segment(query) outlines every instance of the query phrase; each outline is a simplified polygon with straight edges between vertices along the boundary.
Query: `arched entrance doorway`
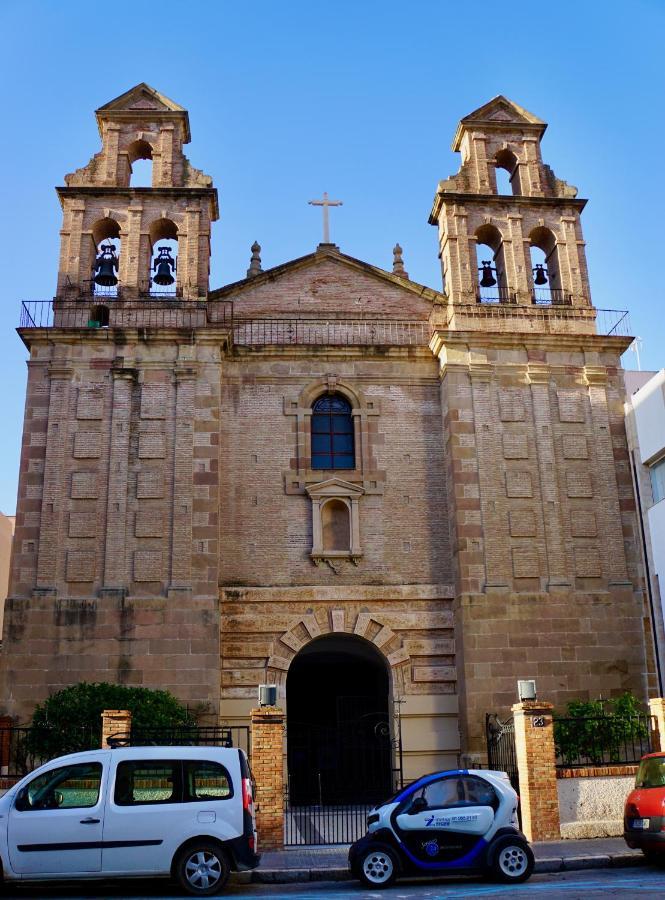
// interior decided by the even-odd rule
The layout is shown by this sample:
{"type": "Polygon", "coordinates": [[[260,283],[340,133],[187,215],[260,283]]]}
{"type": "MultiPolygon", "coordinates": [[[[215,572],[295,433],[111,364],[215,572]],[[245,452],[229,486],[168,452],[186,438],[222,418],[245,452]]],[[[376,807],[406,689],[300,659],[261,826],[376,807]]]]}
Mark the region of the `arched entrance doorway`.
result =
{"type": "Polygon", "coordinates": [[[319,638],[306,645],[291,662],[286,683],[287,705],[287,749],[290,803],[295,804],[376,801],[386,797],[392,789],[392,750],[389,708],[389,669],[384,659],[373,645],[359,637],[341,634],[334,634],[319,638]]]}

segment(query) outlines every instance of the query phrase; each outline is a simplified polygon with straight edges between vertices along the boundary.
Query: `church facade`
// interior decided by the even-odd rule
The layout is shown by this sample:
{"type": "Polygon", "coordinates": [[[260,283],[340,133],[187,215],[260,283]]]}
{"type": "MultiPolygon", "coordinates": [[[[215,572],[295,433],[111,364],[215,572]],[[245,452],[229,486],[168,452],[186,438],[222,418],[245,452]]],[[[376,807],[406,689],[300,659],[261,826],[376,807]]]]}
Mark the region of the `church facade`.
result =
{"type": "Polygon", "coordinates": [[[543,121],[501,96],[461,120],[452,147],[462,155],[459,173],[438,185],[429,221],[437,228],[443,279],[441,291],[410,281],[397,246],[393,272],[362,262],[323,242],[310,254],[263,272],[257,244],[246,279],[211,291],[208,281],[211,227],[219,212],[213,180],[191,166],[182,150],[190,138],[187,111],[143,83],[96,111],[103,149],[58,188],[64,221],[55,301],[23,306],[20,334],[30,354],[14,550],[2,654],[5,711],[24,719],[49,692],[84,679],[166,688],[213,721],[245,723],[261,684],[275,684],[287,714],[287,756],[292,789],[304,799],[314,790],[305,772],[331,779],[359,754],[340,736],[355,735],[372,770],[390,770],[398,740],[407,777],[483,755],[485,712],[506,711],[515,700],[517,678],[536,678],[539,695],[560,705],[570,699],[632,691],[646,697],[652,675],[652,643],[642,590],[636,521],[624,426],[621,354],[630,342],[614,319],[606,328],[591,301],[580,220],[585,202],[541,160],[543,121]],[[131,187],[132,166],[140,159],[152,159],[152,187],[131,187]]]}

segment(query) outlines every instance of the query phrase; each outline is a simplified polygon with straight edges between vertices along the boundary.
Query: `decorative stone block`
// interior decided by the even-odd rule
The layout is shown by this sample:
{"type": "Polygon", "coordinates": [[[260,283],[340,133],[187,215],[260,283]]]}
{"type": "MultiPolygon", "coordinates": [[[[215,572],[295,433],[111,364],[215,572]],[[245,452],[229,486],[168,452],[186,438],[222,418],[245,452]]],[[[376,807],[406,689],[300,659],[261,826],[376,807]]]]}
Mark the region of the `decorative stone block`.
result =
{"type": "Polygon", "coordinates": [[[98,497],[99,487],[99,475],[95,472],[83,471],[73,472],[71,478],[71,497],[74,499],[94,499],[98,497]]]}
{"type": "Polygon", "coordinates": [[[539,576],[539,561],[538,554],[535,548],[531,547],[517,547],[512,549],[512,555],[513,575],[517,578],[530,578],[539,576]]]}
{"type": "Polygon", "coordinates": [[[584,459],[588,458],[588,445],[586,436],[575,434],[563,435],[562,444],[563,457],[570,459],[584,459]]]}
{"type": "Polygon", "coordinates": [[[83,431],[75,433],[74,437],[73,456],[76,458],[98,458],[101,454],[101,433],[83,431]]]}
{"type": "Polygon", "coordinates": [[[166,454],[165,449],[165,436],[163,433],[151,432],[144,432],[139,435],[138,457],[143,458],[164,458],[166,454]]]}
{"type": "Polygon", "coordinates": [[[455,666],[413,666],[413,680],[416,682],[455,682],[457,677],[455,666]]]}
{"type": "Polygon", "coordinates": [[[92,385],[79,388],[77,399],[76,418],[84,420],[98,420],[103,418],[103,408],[104,390],[103,385],[92,385]]]}
{"type": "Polygon", "coordinates": [[[524,421],[525,417],[525,410],[522,390],[518,388],[505,388],[499,390],[499,411],[501,422],[520,421],[524,421]]]}
{"type": "Polygon", "coordinates": [[[571,498],[588,498],[593,496],[593,491],[590,474],[585,470],[570,470],[566,472],[566,478],[567,496],[571,498]]]}
{"type": "Polygon", "coordinates": [[[144,469],[137,474],[137,498],[141,499],[156,498],[162,498],[164,495],[164,490],[163,473],[161,469],[144,469]]]}
{"type": "Polygon", "coordinates": [[[509,515],[510,534],[514,537],[531,537],[536,535],[536,519],[534,511],[521,509],[519,510],[510,510],[509,515]]]}
{"type": "Polygon", "coordinates": [[[557,391],[559,413],[560,422],[585,422],[584,395],[581,389],[561,389],[557,391]]]}
{"type": "Polygon", "coordinates": [[[527,471],[513,470],[506,471],[506,493],[508,497],[533,497],[533,492],[531,473],[527,471]]]}
{"type": "Polygon", "coordinates": [[[66,567],[66,580],[69,582],[90,582],[94,581],[95,575],[95,550],[70,550],[67,552],[66,567]]]}
{"type": "Polygon", "coordinates": [[[162,580],[163,570],[163,555],[161,551],[143,550],[134,552],[134,581],[139,582],[156,582],[162,580]]]}
{"type": "Polygon", "coordinates": [[[526,434],[517,434],[505,433],[503,436],[503,452],[504,458],[508,459],[529,458],[528,439],[526,434]]]}
{"type": "Polygon", "coordinates": [[[573,537],[596,537],[598,532],[595,512],[592,510],[573,510],[571,513],[571,532],[573,537]]]}
{"type": "Polygon", "coordinates": [[[168,389],[167,385],[147,383],[142,386],[141,393],[141,401],[140,414],[142,419],[164,419],[167,415],[168,389]]]}

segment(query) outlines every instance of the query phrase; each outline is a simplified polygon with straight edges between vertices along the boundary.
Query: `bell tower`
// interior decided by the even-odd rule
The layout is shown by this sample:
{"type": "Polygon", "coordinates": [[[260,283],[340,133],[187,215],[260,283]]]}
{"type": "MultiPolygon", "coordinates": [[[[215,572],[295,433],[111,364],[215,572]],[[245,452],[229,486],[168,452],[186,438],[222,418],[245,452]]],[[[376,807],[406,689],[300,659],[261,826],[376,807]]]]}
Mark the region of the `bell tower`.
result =
{"type": "Polygon", "coordinates": [[[194,300],[208,296],[211,223],[218,218],[217,193],[209,176],[191,166],[182,148],[191,138],[187,111],[143,82],[95,111],[103,148],[86,165],[65,177],[65,186],[57,189],[63,212],[57,295],[62,298],[109,297],[120,299],[160,297],[194,300]],[[138,160],[149,160],[152,165],[152,186],[132,186],[133,169],[138,160]]]}
{"type": "Polygon", "coordinates": [[[540,143],[547,124],[501,95],[460,120],[451,148],[462,155],[459,173],[439,183],[429,221],[438,226],[444,290],[453,308],[481,303],[515,304],[524,307],[571,307],[590,310],[591,301],[580,215],[587,201],[577,198],[577,189],[556,177],[550,167],[543,162],[540,143]]]}

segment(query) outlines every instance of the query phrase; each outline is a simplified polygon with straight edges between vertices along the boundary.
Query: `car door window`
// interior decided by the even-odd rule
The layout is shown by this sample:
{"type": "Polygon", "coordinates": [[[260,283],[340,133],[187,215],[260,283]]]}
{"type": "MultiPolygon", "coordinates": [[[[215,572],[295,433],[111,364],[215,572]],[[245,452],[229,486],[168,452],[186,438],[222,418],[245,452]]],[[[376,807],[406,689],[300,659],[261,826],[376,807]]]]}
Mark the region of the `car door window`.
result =
{"type": "Polygon", "coordinates": [[[95,806],[98,802],[102,775],[102,764],[97,762],[65,766],[51,770],[38,776],[19,792],[16,802],[16,809],[21,812],[33,810],[87,808],[95,806]]]}
{"type": "Polygon", "coordinates": [[[489,806],[496,812],[500,803],[497,793],[491,784],[475,776],[467,776],[462,779],[464,785],[465,801],[465,805],[474,806],[489,806]]]}
{"type": "Polygon", "coordinates": [[[184,802],[218,800],[229,799],[233,794],[232,783],[226,768],[217,763],[209,761],[187,761],[184,764],[185,772],[184,782],[185,786],[184,802]]]}
{"type": "Polygon", "coordinates": [[[129,806],[181,802],[182,798],[181,779],[180,774],[181,766],[179,761],[158,760],[132,761],[119,762],[116,772],[114,792],[114,803],[118,806],[129,806]]]}

